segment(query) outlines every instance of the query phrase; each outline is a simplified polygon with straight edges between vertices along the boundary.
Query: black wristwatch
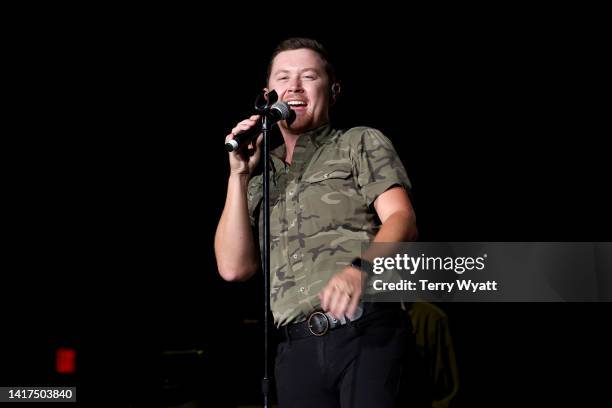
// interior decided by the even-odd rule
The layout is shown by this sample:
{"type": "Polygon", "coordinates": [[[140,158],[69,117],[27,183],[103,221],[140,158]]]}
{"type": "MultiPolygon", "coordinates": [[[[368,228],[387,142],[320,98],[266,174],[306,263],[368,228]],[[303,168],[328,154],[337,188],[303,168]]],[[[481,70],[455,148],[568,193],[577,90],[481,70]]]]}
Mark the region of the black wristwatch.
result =
{"type": "Polygon", "coordinates": [[[368,273],[372,273],[374,267],[372,263],[362,258],[358,257],[355,257],[351,262],[351,266],[352,266],[364,272],[368,273]]]}

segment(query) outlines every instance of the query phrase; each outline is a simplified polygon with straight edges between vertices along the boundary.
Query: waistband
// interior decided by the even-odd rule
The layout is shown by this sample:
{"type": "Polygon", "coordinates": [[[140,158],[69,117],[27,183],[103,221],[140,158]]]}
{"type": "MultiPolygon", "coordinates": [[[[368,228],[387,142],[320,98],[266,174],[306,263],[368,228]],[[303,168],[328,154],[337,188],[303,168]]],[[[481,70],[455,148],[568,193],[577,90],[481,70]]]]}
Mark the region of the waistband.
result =
{"type": "Polygon", "coordinates": [[[364,303],[359,306],[356,316],[353,320],[344,317],[341,319],[335,319],[328,311],[327,313],[320,310],[313,311],[304,321],[283,326],[279,329],[285,340],[292,339],[299,339],[314,336],[319,337],[324,336],[333,330],[347,327],[350,323],[357,322],[367,316],[379,311],[383,311],[394,310],[398,311],[402,310],[401,303],[396,303],[378,302],[376,303],[364,303]]]}

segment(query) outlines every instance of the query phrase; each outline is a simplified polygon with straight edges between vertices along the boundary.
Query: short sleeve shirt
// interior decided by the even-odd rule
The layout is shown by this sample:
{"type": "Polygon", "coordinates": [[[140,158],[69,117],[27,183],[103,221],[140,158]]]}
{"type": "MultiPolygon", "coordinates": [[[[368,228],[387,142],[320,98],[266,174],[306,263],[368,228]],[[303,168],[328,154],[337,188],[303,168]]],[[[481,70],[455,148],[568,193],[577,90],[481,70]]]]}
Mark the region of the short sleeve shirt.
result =
{"type": "MultiPolygon", "coordinates": [[[[411,186],[403,165],[389,139],[376,129],[360,126],[346,131],[336,130],[326,125],[300,135],[295,146],[291,166],[284,163],[285,145],[272,151],[270,165],[270,280],[270,303],[276,325],[280,326],[305,320],[311,312],[320,306],[318,294],[333,275],[349,264],[353,258],[360,255],[362,243],[371,241],[380,227],[380,222],[372,205],[378,196],[393,186],[403,186],[408,192],[411,186]]],[[[259,230],[260,244],[263,245],[262,174],[250,179],[247,193],[249,213],[252,225],[259,230]]]]}

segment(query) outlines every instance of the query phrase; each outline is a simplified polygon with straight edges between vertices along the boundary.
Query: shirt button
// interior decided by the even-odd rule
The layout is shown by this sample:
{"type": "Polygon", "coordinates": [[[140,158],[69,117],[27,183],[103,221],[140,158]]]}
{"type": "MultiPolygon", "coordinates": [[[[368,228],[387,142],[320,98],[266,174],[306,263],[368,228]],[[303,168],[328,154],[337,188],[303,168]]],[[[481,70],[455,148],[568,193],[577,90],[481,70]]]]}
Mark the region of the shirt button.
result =
{"type": "Polygon", "coordinates": [[[296,254],[294,254],[293,257],[294,259],[298,259],[298,255],[296,254]]]}
{"type": "Polygon", "coordinates": [[[302,293],[306,290],[305,289],[304,287],[300,287],[299,291],[302,293]]]}
{"type": "Polygon", "coordinates": [[[293,191],[289,191],[289,195],[292,196],[294,192],[293,191]]]}

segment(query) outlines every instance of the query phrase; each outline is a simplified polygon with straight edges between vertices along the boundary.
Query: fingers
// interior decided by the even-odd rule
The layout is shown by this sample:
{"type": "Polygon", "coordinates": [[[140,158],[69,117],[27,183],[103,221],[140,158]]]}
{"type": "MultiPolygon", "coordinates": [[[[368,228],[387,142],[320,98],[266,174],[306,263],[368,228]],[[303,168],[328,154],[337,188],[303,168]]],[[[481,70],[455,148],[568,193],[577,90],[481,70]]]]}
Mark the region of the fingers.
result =
{"type": "Polygon", "coordinates": [[[360,299],[360,295],[354,294],[351,298],[350,302],[348,304],[346,314],[352,321],[357,311],[357,309],[360,299]]]}
{"type": "MultiPolygon", "coordinates": [[[[257,125],[257,123],[260,117],[259,115],[253,115],[250,117],[240,122],[232,129],[230,134],[225,137],[225,142],[227,143],[237,135],[245,132],[257,125]]],[[[247,145],[249,152],[248,156],[251,156],[255,150],[255,147],[252,142],[247,145]]],[[[258,148],[261,142],[258,137],[257,144],[258,148]]]]}
{"type": "MultiPolygon", "coordinates": [[[[251,142],[249,145],[233,150],[229,153],[230,170],[231,174],[251,174],[256,167],[260,157],[260,151],[251,142]]],[[[260,117],[259,115],[253,115],[246,119],[245,119],[238,123],[225,138],[225,143],[226,143],[235,138],[237,135],[247,131],[258,124],[256,123],[260,117]]],[[[258,138],[257,147],[259,146],[260,141],[258,138]]]]}
{"type": "Polygon", "coordinates": [[[330,281],[328,285],[322,290],[319,296],[322,310],[331,313],[336,319],[340,319],[344,316],[348,316],[350,318],[355,315],[360,298],[361,288],[347,289],[343,289],[343,285],[339,285],[334,281],[330,281]]]}
{"type": "Polygon", "coordinates": [[[235,136],[248,130],[252,127],[256,125],[256,121],[246,120],[241,122],[240,122],[232,129],[231,133],[235,136]]]}
{"type": "Polygon", "coordinates": [[[259,148],[263,140],[263,133],[259,134],[256,141],[256,145],[257,149],[255,149],[255,145],[254,147],[253,142],[252,140],[248,145],[249,150],[255,151],[256,150],[259,150],[259,148]]]}
{"type": "Polygon", "coordinates": [[[332,277],[328,283],[319,294],[321,308],[325,311],[333,315],[336,319],[340,319],[347,315],[351,319],[355,316],[360,299],[362,290],[361,283],[361,272],[352,268],[348,267],[332,277]]]}
{"type": "Polygon", "coordinates": [[[335,283],[335,279],[332,279],[321,292],[319,296],[321,301],[321,306],[322,310],[326,311],[330,311],[333,303],[334,307],[337,301],[336,297],[338,291],[337,286],[335,283]]]}
{"type": "Polygon", "coordinates": [[[352,298],[348,293],[340,290],[335,290],[333,294],[332,299],[330,303],[330,307],[329,311],[336,319],[340,319],[347,314],[348,306],[352,298]]]}
{"type": "Polygon", "coordinates": [[[253,115],[253,116],[240,122],[232,129],[231,134],[235,136],[236,135],[242,133],[246,131],[257,124],[257,120],[259,119],[259,115],[253,115]]]}
{"type": "Polygon", "coordinates": [[[322,310],[327,311],[328,309],[328,305],[331,298],[331,293],[335,289],[328,284],[320,293],[319,296],[322,310]]]}

